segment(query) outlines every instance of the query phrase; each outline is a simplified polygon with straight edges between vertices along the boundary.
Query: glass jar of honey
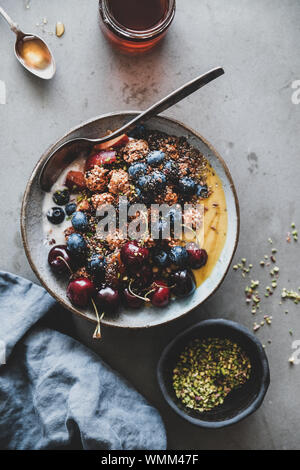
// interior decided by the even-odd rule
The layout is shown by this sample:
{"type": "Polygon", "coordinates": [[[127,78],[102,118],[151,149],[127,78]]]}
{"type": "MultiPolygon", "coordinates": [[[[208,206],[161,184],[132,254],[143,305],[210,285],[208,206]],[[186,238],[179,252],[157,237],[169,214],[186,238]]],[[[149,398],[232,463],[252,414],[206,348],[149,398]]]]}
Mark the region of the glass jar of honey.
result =
{"type": "Polygon", "coordinates": [[[132,53],[144,52],[150,49],[160,41],[166,33],[175,15],[176,0],[99,0],[100,22],[102,30],[107,38],[118,48],[125,52],[132,53]]]}

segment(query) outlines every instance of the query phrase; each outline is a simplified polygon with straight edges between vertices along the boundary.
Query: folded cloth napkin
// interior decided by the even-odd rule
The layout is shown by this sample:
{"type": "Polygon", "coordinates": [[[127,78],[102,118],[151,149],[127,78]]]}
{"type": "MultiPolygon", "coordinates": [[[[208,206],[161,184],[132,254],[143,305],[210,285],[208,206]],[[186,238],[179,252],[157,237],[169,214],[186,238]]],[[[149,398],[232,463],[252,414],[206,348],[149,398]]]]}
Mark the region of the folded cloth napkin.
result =
{"type": "Polygon", "coordinates": [[[0,364],[0,416],[0,449],[89,449],[132,450],[141,449],[160,450],[166,448],[166,437],[163,423],[157,411],[121,377],[113,371],[94,353],[73,339],[58,332],[35,325],[56,303],[44,289],[20,277],[0,271],[0,364]],[[6,364],[3,363],[6,355],[6,364]]]}

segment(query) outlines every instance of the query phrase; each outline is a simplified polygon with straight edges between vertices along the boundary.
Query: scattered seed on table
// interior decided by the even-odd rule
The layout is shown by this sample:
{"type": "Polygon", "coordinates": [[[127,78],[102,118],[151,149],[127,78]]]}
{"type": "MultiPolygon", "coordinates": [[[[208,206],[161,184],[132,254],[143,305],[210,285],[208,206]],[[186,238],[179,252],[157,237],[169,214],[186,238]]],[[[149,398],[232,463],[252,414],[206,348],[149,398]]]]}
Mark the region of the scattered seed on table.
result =
{"type": "Polygon", "coordinates": [[[56,36],[59,37],[63,36],[63,35],[65,31],[65,27],[63,23],[61,22],[57,22],[56,25],[56,36]]]}

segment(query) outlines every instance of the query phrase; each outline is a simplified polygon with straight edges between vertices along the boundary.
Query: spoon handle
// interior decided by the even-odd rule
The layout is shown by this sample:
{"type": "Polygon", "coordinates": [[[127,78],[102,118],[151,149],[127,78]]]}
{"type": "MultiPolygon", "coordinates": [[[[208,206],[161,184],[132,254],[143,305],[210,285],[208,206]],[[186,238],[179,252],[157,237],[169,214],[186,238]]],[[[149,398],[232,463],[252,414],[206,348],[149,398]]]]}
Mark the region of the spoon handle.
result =
{"type": "Polygon", "coordinates": [[[138,125],[144,123],[151,118],[159,114],[218,77],[224,74],[223,68],[218,67],[198,77],[187,83],[141,113],[136,116],[130,121],[114,132],[101,138],[94,139],[82,137],[78,137],[74,139],[66,141],[57,148],[49,155],[44,164],[41,171],[39,181],[42,190],[49,191],[56,179],[63,169],[71,163],[79,152],[88,150],[90,151],[93,145],[106,142],[119,136],[124,133],[126,133],[134,128],[138,125]]]}
{"type": "Polygon", "coordinates": [[[218,67],[192,80],[171,93],[138,115],[136,117],[114,132],[99,139],[88,139],[92,142],[97,143],[103,143],[131,130],[138,125],[144,123],[152,117],[156,116],[202,87],[225,73],[223,67],[218,67]]]}
{"type": "Polygon", "coordinates": [[[18,24],[13,21],[12,19],[0,5],[0,13],[4,18],[10,26],[11,30],[16,34],[20,33],[19,32],[19,29],[18,24]]]}

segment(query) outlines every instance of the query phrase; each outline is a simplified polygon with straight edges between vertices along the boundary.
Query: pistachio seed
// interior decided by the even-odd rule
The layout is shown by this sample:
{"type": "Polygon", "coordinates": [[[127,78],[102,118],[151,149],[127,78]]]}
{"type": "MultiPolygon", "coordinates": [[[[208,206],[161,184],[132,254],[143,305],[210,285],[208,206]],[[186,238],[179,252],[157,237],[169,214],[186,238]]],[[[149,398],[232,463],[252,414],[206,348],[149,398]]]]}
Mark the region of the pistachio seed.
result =
{"type": "Polygon", "coordinates": [[[232,390],[241,386],[250,378],[251,366],[249,359],[239,346],[228,339],[211,338],[201,340],[197,339],[191,342],[180,355],[177,363],[173,371],[173,388],[178,399],[187,407],[201,412],[208,411],[223,403],[225,398],[232,390]]]}
{"type": "Polygon", "coordinates": [[[63,36],[63,35],[65,31],[65,27],[63,23],[61,22],[57,22],[56,25],[56,36],[59,37],[63,36]]]}

